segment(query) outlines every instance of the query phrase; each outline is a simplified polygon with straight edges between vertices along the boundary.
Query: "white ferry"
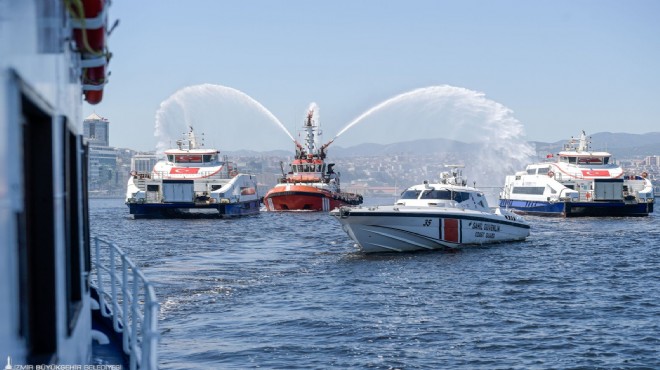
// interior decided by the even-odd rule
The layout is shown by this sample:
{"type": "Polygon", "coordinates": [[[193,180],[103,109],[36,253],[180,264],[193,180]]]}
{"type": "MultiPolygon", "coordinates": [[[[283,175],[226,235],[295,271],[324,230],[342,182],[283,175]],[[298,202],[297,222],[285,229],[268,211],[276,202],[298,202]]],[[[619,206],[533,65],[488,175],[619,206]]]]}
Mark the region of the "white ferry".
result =
{"type": "Polygon", "coordinates": [[[586,216],[646,216],[654,210],[654,193],[652,184],[647,173],[636,174],[630,173],[626,174],[622,168],[613,162],[610,153],[602,151],[591,151],[586,134],[583,130],[579,140],[571,139],[558,154],[556,161],[531,164],[525,170],[506,177],[505,184],[500,196],[500,207],[509,209],[517,213],[534,215],[571,217],[586,216]]]}
{"type": "Polygon", "coordinates": [[[228,161],[226,157],[220,159],[219,150],[203,148],[203,144],[198,144],[192,126],[183,139],[177,141],[177,148],[165,151],[166,159],[156,163],[152,171],[148,173],[133,171],[127,185],[126,203],[131,214],[136,218],[165,217],[196,213],[210,213],[225,217],[259,214],[260,200],[257,190],[257,181],[254,175],[239,173],[236,164],[228,161]]]}
{"type": "Polygon", "coordinates": [[[110,55],[105,41],[108,35],[108,1],[0,0],[0,166],[4,174],[0,177],[0,354],[5,369],[93,368],[98,369],[158,369],[158,304],[153,287],[115,245],[90,237],[88,214],[87,179],[87,144],[82,135],[82,98],[91,104],[100,102],[106,77],[106,68],[110,55]]]}
{"type": "Polygon", "coordinates": [[[440,182],[432,184],[426,183],[408,188],[402,193],[401,197],[394,205],[369,207],[340,207],[330,212],[341,224],[344,230],[358,245],[364,253],[383,252],[399,252],[466,247],[464,246],[523,240],[530,234],[530,226],[522,217],[501,209],[490,209],[483,193],[477,189],[467,186],[459,166],[453,165],[451,171],[441,174],[440,182]]]}

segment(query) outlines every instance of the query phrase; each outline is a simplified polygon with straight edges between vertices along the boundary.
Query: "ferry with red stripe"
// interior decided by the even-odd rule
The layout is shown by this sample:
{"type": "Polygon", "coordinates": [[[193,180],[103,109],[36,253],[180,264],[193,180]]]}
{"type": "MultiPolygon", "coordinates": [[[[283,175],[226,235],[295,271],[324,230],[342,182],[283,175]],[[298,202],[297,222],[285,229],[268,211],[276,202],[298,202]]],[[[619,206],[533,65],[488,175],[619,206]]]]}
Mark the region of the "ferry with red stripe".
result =
{"type": "Polygon", "coordinates": [[[325,164],[326,148],[333,142],[331,141],[321,146],[319,141],[321,133],[320,128],[314,118],[314,113],[313,109],[308,112],[303,128],[305,135],[304,146],[296,141],[296,156],[290,164],[289,173],[285,173],[282,165],[282,177],[278,180],[278,184],[268,191],[264,197],[265,208],[270,211],[329,211],[335,208],[346,205],[360,205],[363,201],[362,196],[357,194],[342,192],[340,188],[340,178],[339,173],[335,172],[333,163],[325,164]]]}
{"type": "Polygon", "coordinates": [[[166,158],[156,163],[151,172],[143,173],[133,172],[128,182],[126,200],[130,214],[137,218],[167,217],[205,213],[222,217],[230,217],[257,214],[261,205],[257,190],[257,181],[254,175],[239,173],[236,164],[227,160],[226,156],[221,158],[218,150],[204,148],[202,144],[198,144],[191,126],[190,130],[183,139],[177,141],[177,147],[164,152],[166,158]]]}
{"type": "Polygon", "coordinates": [[[406,189],[394,205],[367,207],[341,207],[330,212],[340,223],[343,229],[357,244],[364,253],[385,252],[401,252],[453,248],[523,240],[530,234],[530,226],[522,217],[499,208],[491,210],[483,193],[477,189],[467,186],[459,165],[450,165],[451,171],[441,174],[441,179],[436,183],[426,182],[406,189]]]}
{"type": "Polygon", "coordinates": [[[579,139],[571,139],[557,155],[556,160],[552,153],[547,156],[548,161],[528,165],[525,170],[506,177],[505,185],[500,195],[500,206],[521,214],[570,217],[590,216],[595,217],[622,216],[646,216],[653,211],[655,198],[653,186],[646,172],[637,173],[627,172],[612,160],[612,156],[608,151],[590,151],[590,142],[583,130],[579,139]]]}

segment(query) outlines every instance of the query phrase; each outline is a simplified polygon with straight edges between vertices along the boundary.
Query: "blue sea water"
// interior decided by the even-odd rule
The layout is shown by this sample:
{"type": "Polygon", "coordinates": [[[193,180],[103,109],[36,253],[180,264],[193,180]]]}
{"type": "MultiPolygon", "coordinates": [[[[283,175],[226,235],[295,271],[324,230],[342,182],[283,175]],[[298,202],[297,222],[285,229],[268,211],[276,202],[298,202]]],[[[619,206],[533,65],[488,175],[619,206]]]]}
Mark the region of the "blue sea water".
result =
{"type": "Polygon", "coordinates": [[[132,220],[122,199],[92,199],[90,207],[92,235],[113,241],[129,254],[154,284],[160,303],[160,368],[165,369],[307,369],[311,368],[448,369],[660,369],[660,225],[657,213],[645,218],[570,219],[528,217],[533,231],[527,241],[448,251],[370,255],[361,254],[333,218],[325,213],[267,213],[239,219],[188,219],[132,220]]]}

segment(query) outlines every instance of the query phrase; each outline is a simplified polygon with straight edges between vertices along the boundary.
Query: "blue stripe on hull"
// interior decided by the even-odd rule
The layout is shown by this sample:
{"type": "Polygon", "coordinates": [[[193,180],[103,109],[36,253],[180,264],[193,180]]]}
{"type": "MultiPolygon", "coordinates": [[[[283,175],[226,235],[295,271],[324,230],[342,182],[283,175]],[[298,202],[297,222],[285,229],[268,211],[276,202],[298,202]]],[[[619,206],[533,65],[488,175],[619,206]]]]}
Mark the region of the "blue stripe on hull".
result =
{"type": "Polygon", "coordinates": [[[260,202],[257,200],[247,202],[228,204],[213,204],[197,205],[193,203],[155,203],[151,204],[139,203],[128,203],[129,211],[135,218],[172,218],[196,215],[202,215],[220,217],[237,217],[258,214],[260,207],[260,202]]]}
{"type": "Polygon", "coordinates": [[[532,215],[549,216],[582,217],[600,217],[623,216],[646,216],[653,211],[653,203],[646,203],[628,204],[621,202],[560,202],[556,203],[533,201],[511,200],[500,199],[500,207],[511,210],[515,212],[532,215]]]}

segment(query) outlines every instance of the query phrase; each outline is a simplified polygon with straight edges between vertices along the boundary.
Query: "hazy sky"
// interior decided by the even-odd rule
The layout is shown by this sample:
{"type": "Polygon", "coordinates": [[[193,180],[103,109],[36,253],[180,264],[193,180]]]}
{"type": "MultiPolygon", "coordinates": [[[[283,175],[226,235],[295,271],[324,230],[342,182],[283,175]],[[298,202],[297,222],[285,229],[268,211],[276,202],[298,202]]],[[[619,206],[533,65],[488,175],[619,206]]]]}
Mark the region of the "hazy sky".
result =
{"type": "MultiPolygon", "coordinates": [[[[522,123],[527,140],[557,141],[579,134],[579,130],[642,133],[660,130],[660,1],[575,1],[463,1],[343,1],[246,1],[114,0],[110,9],[110,20],[121,19],[108,43],[113,56],[110,65],[111,73],[102,104],[84,106],[84,116],[95,112],[111,121],[111,145],[149,151],[157,147],[154,129],[160,104],[184,87],[202,84],[219,85],[242,92],[264,106],[294,134],[304,118],[307,107],[314,101],[320,107],[320,120],[328,140],[351,121],[374,106],[398,94],[420,88],[443,85],[473,90],[512,110],[512,116],[522,123]]],[[[293,149],[289,138],[266,116],[220,93],[203,96],[205,111],[195,123],[207,132],[206,138],[222,149],[293,149]],[[210,128],[209,117],[217,117],[216,127],[210,128]],[[258,131],[268,137],[252,135],[258,131]]],[[[418,118],[414,104],[400,110],[397,120],[388,120],[389,114],[383,114],[368,132],[369,137],[352,137],[349,129],[335,144],[346,146],[359,142],[397,142],[390,125],[409,125],[413,131],[418,120],[434,120],[428,114],[418,118]],[[410,122],[401,121],[402,112],[409,112],[410,122]]],[[[436,132],[420,131],[420,137],[442,137],[448,131],[440,127],[436,132]]],[[[455,130],[452,139],[461,139],[460,130],[455,130]]]]}

